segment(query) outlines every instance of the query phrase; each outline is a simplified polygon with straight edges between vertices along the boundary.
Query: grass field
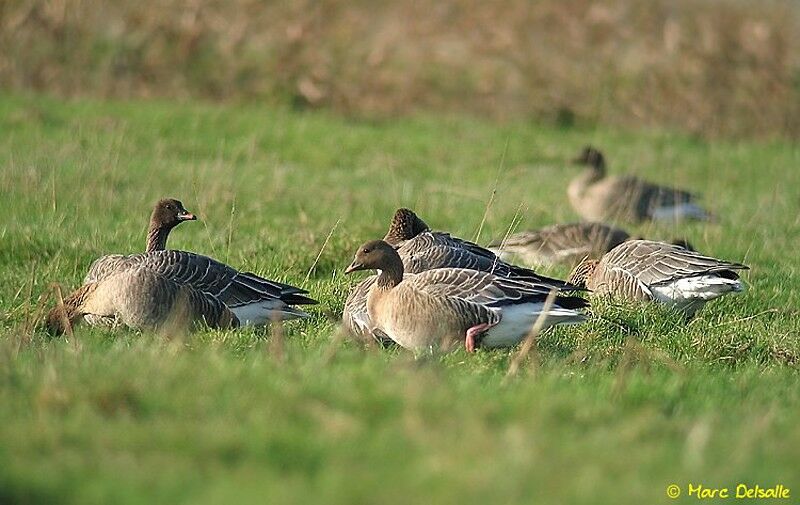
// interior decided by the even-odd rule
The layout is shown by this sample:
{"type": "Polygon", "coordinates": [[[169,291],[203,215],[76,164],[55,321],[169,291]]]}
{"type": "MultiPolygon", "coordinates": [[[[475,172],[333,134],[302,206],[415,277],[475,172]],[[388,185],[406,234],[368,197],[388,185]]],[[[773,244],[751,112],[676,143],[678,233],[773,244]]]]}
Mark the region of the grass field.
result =
{"type": "Polygon", "coordinates": [[[737,483],[789,486],[793,500],[800,496],[800,373],[800,310],[798,256],[800,245],[800,148],[789,143],[711,143],[669,133],[545,128],[527,123],[492,124],[462,117],[417,117],[389,122],[352,122],[328,115],[267,108],[155,102],[66,102],[34,96],[4,96],[0,98],[0,313],[0,502],[5,503],[494,503],[664,503],[667,484],[679,484],[685,497],[688,483],[734,488],[737,483]],[[589,323],[544,334],[515,377],[505,377],[516,350],[415,358],[405,352],[362,348],[341,339],[337,319],[352,279],[340,274],[361,241],[381,236],[395,207],[413,207],[431,225],[483,243],[504,233],[577,218],[565,200],[565,186],[577,169],[564,162],[588,141],[604,148],[612,171],[628,171],[702,192],[719,219],[718,224],[631,228],[635,233],[662,239],[684,234],[701,252],[749,264],[748,293],[712,302],[688,325],[664,309],[599,302],[589,323]],[[311,320],[287,324],[282,332],[252,330],[161,336],[80,328],[72,339],[50,339],[32,327],[52,283],[75,288],[92,259],[107,253],[142,250],[149,207],[161,196],[177,197],[202,220],[176,228],[169,247],[200,252],[271,278],[304,286],[321,301],[311,320]]]}

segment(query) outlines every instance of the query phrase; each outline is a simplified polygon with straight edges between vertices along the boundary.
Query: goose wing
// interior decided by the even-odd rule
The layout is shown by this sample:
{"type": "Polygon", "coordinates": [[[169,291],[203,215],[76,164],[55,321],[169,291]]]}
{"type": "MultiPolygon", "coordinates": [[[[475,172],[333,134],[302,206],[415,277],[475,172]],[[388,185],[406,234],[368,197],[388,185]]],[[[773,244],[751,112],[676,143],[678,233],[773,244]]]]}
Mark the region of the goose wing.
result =
{"type": "Polygon", "coordinates": [[[549,285],[508,278],[499,277],[486,272],[454,268],[442,268],[428,271],[408,277],[403,281],[410,283],[413,288],[438,297],[456,298],[488,307],[496,307],[529,301],[543,302],[552,290],[557,289],[549,285]]]}
{"type": "Polygon", "coordinates": [[[561,289],[575,289],[563,281],[540,275],[529,269],[510,264],[502,260],[493,252],[474,243],[453,237],[447,233],[439,232],[426,232],[401,244],[397,249],[403,261],[405,270],[410,273],[419,273],[427,270],[443,268],[455,268],[473,270],[491,273],[498,276],[518,278],[533,282],[546,284],[561,289]]]}
{"type": "Polygon", "coordinates": [[[189,285],[197,290],[214,296],[230,307],[245,305],[261,300],[277,299],[287,304],[312,304],[317,302],[305,296],[307,291],[290,285],[268,280],[249,272],[240,272],[229,266],[205,256],[183,251],[165,250],[131,255],[121,266],[135,266],[149,269],[181,285],[189,285]]]}
{"type": "Polygon", "coordinates": [[[91,265],[84,279],[83,283],[98,282],[114,274],[124,270],[136,263],[136,260],[131,260],[130,256],[115,254],[103,256],[95,260],[91,265]]]}
{"type": "Polygon", "coordinates": [[[605,255],[601,263],[607,271],[618,270],[626,272],[648,286],[652,286],[670,282],[677,279],[713,273],[731,277],[738,277],[735,271],[749,268],[742,264],[729,262],[710,257],[673,245],[654,241],[640,240],[634,240],[622,244],[605,255]]]}

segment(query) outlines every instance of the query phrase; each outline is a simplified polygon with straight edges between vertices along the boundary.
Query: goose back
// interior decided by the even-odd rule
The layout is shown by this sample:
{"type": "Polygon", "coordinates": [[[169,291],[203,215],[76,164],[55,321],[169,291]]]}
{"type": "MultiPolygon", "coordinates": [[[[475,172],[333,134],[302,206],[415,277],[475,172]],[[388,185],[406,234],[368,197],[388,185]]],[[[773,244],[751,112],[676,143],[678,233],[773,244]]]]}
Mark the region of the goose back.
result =
{"type": "Polygon", "coordinates": [[[584,258],[598,258],[631,237],[627,232],[619,228],[596,222],[559,224],[549,226],[539,230],[516,233],[503,240],[492,243],[489,248],[503,259],[518,257],[528,264],[539,266],[549,266],[559,264],[574,265],[584,258]]]}

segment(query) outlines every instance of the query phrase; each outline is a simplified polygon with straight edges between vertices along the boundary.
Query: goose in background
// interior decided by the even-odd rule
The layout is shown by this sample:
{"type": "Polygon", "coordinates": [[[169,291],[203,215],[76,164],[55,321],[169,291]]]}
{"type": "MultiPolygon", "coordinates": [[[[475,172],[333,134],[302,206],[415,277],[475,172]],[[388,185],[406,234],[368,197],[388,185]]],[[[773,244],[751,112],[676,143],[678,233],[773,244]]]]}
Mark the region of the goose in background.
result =
{"type": "Polygon", "coordinates": [[[646,220],[667,221],[676,221],[685,219],[710,220],[712,216],[696,203],[697,197],[693,194],[683,190],[657,185],[632,176],[607,176],[604,156],[600,151],[588,145],[573,162],[587,166],[584,172],[573,179],[568,186],[568,197],[572,206],[582,218],[591,221],[606,221],[623,220],[638,222],[646,220]]]}
{"type": "MultiPolygon", "coordinates": [[[[401,258],[405,272],[418,273],[437,268],[459,268],[492,273],[501,277],[518,278],[547,285],[559,289],[567,290],[571,287],[563,281],[540,275],[529,269],[513,265],[502,260],[493,252],[474,243],[454,237],[447,233],[431,231],[429,227],[416,213],[406,208],[400,208],[394,214],[383,240],[394,247],[401,258]]],[[[370,320],[367,311],[367,293],[377,277],[372,276],[363,280],[351,290],[346,300],[342,316],[343,324],[350,334],[362,341],[377,340],[382,343],[386,343],[386,335],[376,335],[370,329],[370,320]]]]}
{"type": "MultiPolygon", "coordinates": [[[[581,222],[575,223],[551,225],[534,231],[524,231],[513,234],[502,240],[495,241],[487,247],[504,260],[518,259],[524,264],[536,267],[551,266],[562,264],[573,267],[584,259],[597,259],[618,245],[633,238],[625,230],[598,222],[581,222]]],[[[693,251],[692,245],[686,239],[674,239],[671,243],[693,251]]]]}
{"type": "Polygon", "coordinates": [[[582,223],[556,224],[533,231],[525,231],[513,234],[501,241],[495,241],[487,247],[503,259],[519,258],[524,264],[539,266],[552,266],[558,264],[567,264],[573,266],[585,258],[598,258],[626,240],[630,239],[630,235],[622,229],[596,222],[586,222],[582,223]]]}
{"type": "Polygon", "coordinates": [[[577,266],[570,275],[569,282],[587,288],[597,295],[608,295],[625,300],[638,301],[656,301],[681,311],[688,317],[692,317],[707,302],[729,293],[742,292],[745,288],[739,277],[739,271],[749,269],[745,265],[725,261],[702,255],[679,246],[649,240],[632,240],[623,243],[604,255],[599,260],[587,259],[577,266]]]}
{"type": "Polygon", "coordinates": [[[380,272],[368,291],[367,306],[371,326],[384,333],[402,347],[416,351],[437,348],[447,350],[458,344],[464,345],[469,353],[480,347],[502,347],[515,345],[525,338],[539,317],[544,317],[542,329],[558,324],[578,323],[586,319],[580,310],[588,305],[582,298],[570,296],[555,296],[552,305],[545,311],[546,301],[551,292],[558,289],[550,285],[518,279],[505,278],[486,272],[457,268],[439,268],[416,274],[404,273],[403,262],[397,250],[385,240],[367,242],[359,248],[352,263],[344,272],[349,273],[360,270],[376,270],[380,272]]]}

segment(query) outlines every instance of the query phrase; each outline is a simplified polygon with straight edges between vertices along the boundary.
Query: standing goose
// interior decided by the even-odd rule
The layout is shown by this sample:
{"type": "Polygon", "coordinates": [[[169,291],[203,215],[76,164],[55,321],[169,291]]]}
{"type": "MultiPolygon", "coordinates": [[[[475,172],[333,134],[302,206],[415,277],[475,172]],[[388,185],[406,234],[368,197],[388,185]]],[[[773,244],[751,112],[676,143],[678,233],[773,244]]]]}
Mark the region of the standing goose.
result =
{"type": "Polygon", "coordinates": [[[544,313],[545,302],[553,287],[545,284],[501,277],[486,272],[457,268],[440,268],[416,274],[404,274],[403,260],[393,246],[384,241],[370,241],[359,248],[352,263],[344,273],[372,269],[380,271],[368,293],[367,302],[370,324],[387,335],[401,346],[408,349],[421,350],[439,347],[446,349],[463,342],[468,352],[473,352],[478,346],[491,347],[513,346],[523,339],[540,316],[545,317],[543,329],[561,323],[579,323],[585,318],[578,310],[588,305],[584,299],[568,296],[557,296],[548,311],[544,313]]]}
{"type": "Polygon", "coordinates": [[[558,264],[567,264],[573,266],[585,258],[598,258],[631,237],[622,229],[595,222],[584,223],[556,224],[534,231],[525,231],[514,234],[501,241],[496,241],[489,245],[490,249],[504,259],[514,256],[520,258],[524,263],[539,266],[550,266],[558,264]]]}
{"type": "MultiPolygon", "coordinates": [[[[432,232],[426,223],[411,210],[402,207],[395,212],[383,241],[395,247],[402,260],[405,272],[418,273],[437,268],[460,268],[488,272],[504,277],[518,278],[549,285],[558,289],[569,289],[568,285],[562,281],[538,275],[534,271],[504,262],[491,251],[471,242],[454,237],[444,232],[432,232]]],[[[344,325],[351,334],[361,340],[378,340],[385,343],[385,335],[376,335],[368,329],[370,325],[366,299],[370,286],[374,281],[375,275],[362,281],[351,290],[345,303],[342,317],[344,325]]]]}
{"type": "Polygon", "coordinates": [[[607,176],[606,165],[602,153],[593,147],[587,146],[573,162],[580,164],[587,165],[587,169],[571,181],[568,188],[568,196],[571,204],[582,218],[591,221],[604,221],[620,219],[637,222],[647,220],[674,220],[689,219],[708,220],[711,216],[702,208],[695,203],[696,196],[683,190],[656,185],[632,176],[607,176]]]}
{"type": "MultiPolygon", "coordinates": [[[[168,237],[172,229],[187,220],[196,220],[197,216],[186,210],[181,201],[170,198],[165,198],[158,201],[155,205],[150,218],[147,235],[145,252],[151,252],[165,250],[168,237]]],[[[121,262],[125,262],[126,256],[114,254],[104,256],[94,261],[84,279],[84,283],[95,281],[116,270],[121,262]]]]}
{"type": "Polygon", "coordinates": [[[746,265],[728,262],[705,256],[680,246],[645,240],[632,240],[623,243],[604,255],[600,260],[585,260],[571,272],[569,282],[585,287],[597,294],[614,296],[619,298],[636,301],[655,301],[665,304],[683,312],[687,317],[691,317],[708,301],[726,294],[744,291],[744,286],[740,280],[738,271],[748,269],[746,265]]]}

